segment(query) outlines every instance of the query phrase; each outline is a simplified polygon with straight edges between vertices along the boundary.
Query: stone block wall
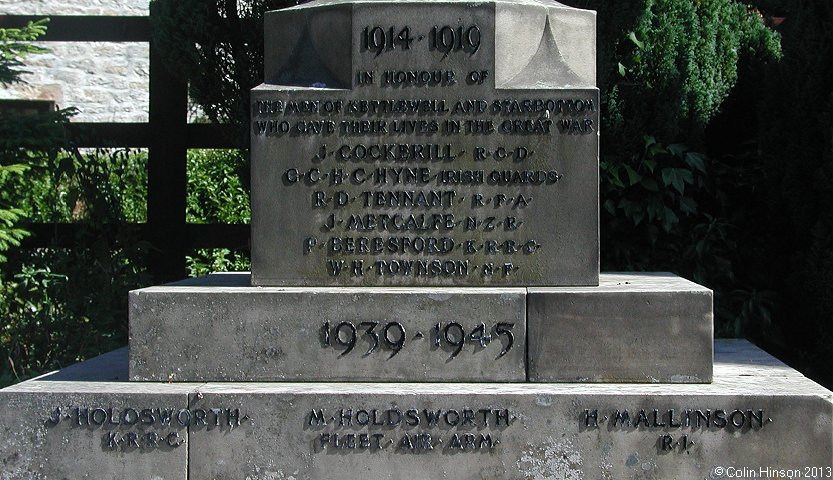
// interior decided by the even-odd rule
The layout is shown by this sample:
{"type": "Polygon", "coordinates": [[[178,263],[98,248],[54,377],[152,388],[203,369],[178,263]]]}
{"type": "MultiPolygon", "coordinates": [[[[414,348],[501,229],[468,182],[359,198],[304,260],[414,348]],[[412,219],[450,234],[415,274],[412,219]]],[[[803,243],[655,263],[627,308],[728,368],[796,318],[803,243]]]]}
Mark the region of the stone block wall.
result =
{"type": "MultiPolygon", "coordinates": [[[[92,122],[146,122],[148,118],[149,47],[147,43],[77,42],[43,42],[38,44],[49,49],[49,53],[28,57],[26,69],[28,73],[23,78],[26,83],[4,87],[0,91],[0,99],[28,99],[51,100],[61,107],[76,107],[80,111],[73,121],[92,122]]],[[[0,0],[0,14],[31,15],[120,15],[143,16],[148,14],[148,0],[0,0]]]]}

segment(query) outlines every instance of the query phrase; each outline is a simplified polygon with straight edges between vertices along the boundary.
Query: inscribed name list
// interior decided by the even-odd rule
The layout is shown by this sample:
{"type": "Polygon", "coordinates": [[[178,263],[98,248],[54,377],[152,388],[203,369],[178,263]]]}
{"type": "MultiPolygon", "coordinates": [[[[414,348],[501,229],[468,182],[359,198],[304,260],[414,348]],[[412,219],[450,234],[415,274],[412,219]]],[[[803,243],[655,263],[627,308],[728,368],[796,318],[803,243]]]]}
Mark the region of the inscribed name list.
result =
{"type": "MultiPolygon", "coordinates": [[[[598,90],[590,86],[582,88],[537,87],[524,78],[514,82],[523,88],[496,86],[494,9],[446,5],[428,10],[421,4],[402,4],[393,16],[387,7],[370,9],[354,6],[351,23],[340,30],[336,20],[330,40],[314,39],[316,12],[295,21],[280,20],[299,29],[294,48],[283,62],[267,52],[266,83],[252,91],[253,207],[252,276],[254,285],[473,285],[592,285],[598,283],[598,90]],[[323,45],[350,41],[350,54],[335,59],[318,53],[323,45]]],[[[537,53],[516,76],[523,77],[558,50],[549,17],[544,16],[537,53]]],[[[318,17],[335,14],[323,10],[318,17]]]]}

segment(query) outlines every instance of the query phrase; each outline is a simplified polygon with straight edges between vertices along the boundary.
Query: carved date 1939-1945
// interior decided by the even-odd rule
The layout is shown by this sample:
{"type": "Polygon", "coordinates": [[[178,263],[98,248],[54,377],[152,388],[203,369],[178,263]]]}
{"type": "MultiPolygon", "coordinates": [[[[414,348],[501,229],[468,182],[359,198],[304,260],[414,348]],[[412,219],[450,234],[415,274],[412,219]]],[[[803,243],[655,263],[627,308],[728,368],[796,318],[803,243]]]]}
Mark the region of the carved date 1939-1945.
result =
{"type": "MultiPolygon", "coordinates": [[[[344,321],[333,325],[327,320],[320,329],[322,346],[344,349],[339,356],[347,355],[355,348],[359,335],[358,330],[363,330],[363,335],[367,337],[370,345],[364,355],[372,354],[379,346],[391,351],[389,359],[400,352],[405,345],[407,336],[404,326],[399,322],[389,322],[385,324],[373,321],[361,322],[357,325],[349,321],[344,321]]],[[[482,322],[469,331],[458,322],[452,321],[444,324],[439,322],[430,327],[429,340],[433,348],[448,346],[451,350],[451,358],[457,357],[467,343],[475,344],[485,349],[493,340],[502,342],[502,348],[497,358],[504,356],[514,345],[513,323],[499,322],[493,325],[490,329],[482,322]]],[[[420,339],[425,336],[418,331],[413,338],[420,339]]]]}

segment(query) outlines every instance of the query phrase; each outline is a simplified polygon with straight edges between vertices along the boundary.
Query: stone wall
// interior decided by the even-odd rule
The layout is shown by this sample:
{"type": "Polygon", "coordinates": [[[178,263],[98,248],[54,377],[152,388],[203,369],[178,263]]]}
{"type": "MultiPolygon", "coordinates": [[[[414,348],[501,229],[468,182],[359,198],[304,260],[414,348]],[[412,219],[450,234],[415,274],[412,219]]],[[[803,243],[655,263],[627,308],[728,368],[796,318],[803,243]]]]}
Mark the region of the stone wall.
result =
{"type": "MultiPolygon", "coordinates": [[[[147,43],[75,42],[44,42],[38,44],[49,49],[50,53],[28,57],[26,70],[30,72],[23,77],[26,83],[0,88],[0,99],[37,99],[52,100],[61,107],[77,107],[80,113],[73,120],[87,122],[144,122],[148,120],[148,108],[149,48],[147,43]]],[[[0,14],[35,15],[128,15],[143,16],[148,14],[148,0],[0,0],[0,14]]]]}

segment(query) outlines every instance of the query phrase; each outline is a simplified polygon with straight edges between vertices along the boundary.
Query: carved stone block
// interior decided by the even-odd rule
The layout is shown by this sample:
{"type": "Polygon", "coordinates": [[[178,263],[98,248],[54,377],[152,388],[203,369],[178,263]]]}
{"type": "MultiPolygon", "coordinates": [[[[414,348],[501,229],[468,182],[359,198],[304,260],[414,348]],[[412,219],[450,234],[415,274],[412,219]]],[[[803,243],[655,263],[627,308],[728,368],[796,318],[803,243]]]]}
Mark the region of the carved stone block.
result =
{"type": "Polygon", "coordinates": [[[544,2],[373,2],[315,2],[266,15],[265,83],[252,91],[252,283],[264,286],[518,286],[597,285],[599,269],[598,210],[598,154],[599,96],[595,83],[595,13],[544,2]]]}
{"type": "Polygon", "coordinates": [[[101,369],[95,362],[0,390],[0,479],[58,478],[213,478],[270,479],[307,478],[382,479],[399,477],[476,479],[491,478],[736,478],[823,478],[833,465],[833,394],[744,341],[716,341],[713,385],[563,384],[305,383],[126,383],[126,351],[114,352],[116,368],[101,369]],[[154,448],[146,444],[149,432],[158,434],[154,448]],[[96,373],[119,370],[118,380],[96,373]],[[77,408],[81,409],[82,426],[77,426],[77,408]]]}
{"type": "Polygon", "coordinates": [[[188,393],[193,391],[192,387],[163,384],[126,383],[126,348],[81,364],[0,390],[0,480],[134,478],[168,480],[183,480],[187,478],[188,458],[188,423],[184,422],[188,408],[188,393]],[[177,420],[178,413],[183,422],[177,420]]]}
{"type": "Polygon", "coordinates": [[[518,288],[419,288],[381,288],[249,287],[249,274],[221,274],[130,292],[130,379],[138,381],[449,381],[524,381],[526,377],[526,290],[518,288]]]}
{"type": "Polygon", "coordinates": [[[528,288],[528,358],[529,380],[536,382],[614,382],[667,383],[708,383],[712,380],[713,340],[713,314],[711,290],[669,273],[602,273],[597,287],[528,288]]]}

